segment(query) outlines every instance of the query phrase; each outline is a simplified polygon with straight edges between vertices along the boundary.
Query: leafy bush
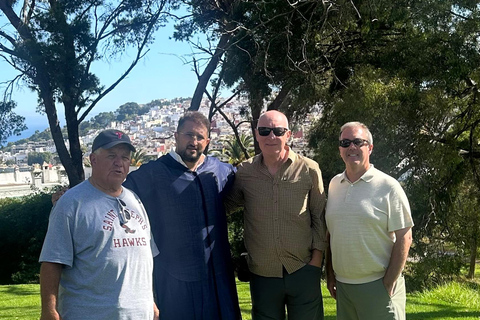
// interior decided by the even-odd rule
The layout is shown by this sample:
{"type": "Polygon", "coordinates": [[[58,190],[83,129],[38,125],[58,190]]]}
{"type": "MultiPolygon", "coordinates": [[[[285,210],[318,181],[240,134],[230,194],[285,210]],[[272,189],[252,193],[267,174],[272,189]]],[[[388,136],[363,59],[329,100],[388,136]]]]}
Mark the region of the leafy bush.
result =
{"type": "Polygon", "coordinates": [[[228,230],[228,235],[231,251],[233,257],[240,257],[241,253],[246,252],[243,239],[244,239],[243,211],[244,209],[239,209],[229,214],[227,218],[228,230]]]}
{"type": "Polygon", "coordinates": [[[0,263],[0,284],[23,283],[29,283],[38,282],[39,266],[38,259],[47,229],[49,213],[52,207],[50,194],[40,192],[26,197],[0,199],[0,255],[2,258],[2,263],[0,263]]]}
{"type": "Polygon", "coordinates": [[[407,288],[408,292],[429,290],[438,286],[449,282],[457,278],[461,273],[461,269],[464,264],[460,255],[448,252],[426,252],[424,256],[414,262],[408,262],[405,271],[405,277],[407,284],[407,288]]]}
{"type": "Polygon", "coordinates": [[[235,270],[237,276],[240,281],[248,281],[249,275],[246,259],[246,257],[241,255],[247,251],[244,245],[244,234],[243,213],[243,209],[239,209],[227,216],[229,244],[230,243],[232,258],[235,270]]]}

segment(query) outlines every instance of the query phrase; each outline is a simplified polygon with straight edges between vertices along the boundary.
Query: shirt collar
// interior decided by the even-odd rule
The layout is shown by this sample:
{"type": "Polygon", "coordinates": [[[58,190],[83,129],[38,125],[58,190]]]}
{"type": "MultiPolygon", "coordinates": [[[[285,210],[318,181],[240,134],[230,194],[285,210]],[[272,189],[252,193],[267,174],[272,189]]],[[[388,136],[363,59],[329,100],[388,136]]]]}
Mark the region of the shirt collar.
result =
{"type": "Polygon", "coordinates": [[[196,166],[192,169],[188,168],[188,167],[185,163],[181,157],[177,152],[173,150],[169,152],[169,155],[178,162],[184,166],[188,169],[192,171],[197,171],[198,168],[204,163],[205,159],[205,155],[203,153],[201,156],[196,166]]]}
{"type": "MultiPolygon", "coordinates": [[[[292,162],[296,161],[297,155],[292,149],[287,146],[285,146],[285,148],[288,152],[287,161],[289,160],[292,162]]],[[[254,157],[253,162],[256,163],[262,163],[263,158],[263,154],[261,153],[254,157]]]]}
{"type": "MultiPolygon", "coordinates": [[[[354,183],[358,182],[358,181],[362,180],[368,183],[369,182],[374,178],[374,165],[372,164],[370,164],[370,166],[368,170],[355,182],[354,183]]],[[[346,175],[346,171],[345,170],[342,174],[341,178],[341,182],[345,182],[343,181],[349,182],[351,183],[347,177],[346,175]]]]}

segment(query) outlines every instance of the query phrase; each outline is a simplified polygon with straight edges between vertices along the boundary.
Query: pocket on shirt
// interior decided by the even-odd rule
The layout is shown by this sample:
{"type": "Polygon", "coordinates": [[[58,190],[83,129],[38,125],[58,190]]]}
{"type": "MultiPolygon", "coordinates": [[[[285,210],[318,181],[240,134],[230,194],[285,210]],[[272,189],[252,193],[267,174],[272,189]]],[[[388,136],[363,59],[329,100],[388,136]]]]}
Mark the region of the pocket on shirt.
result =
{"type": "Polygon", "coordinates": [[[288,212],[295,213],[298,217],[307,219],[309,215],[308,204],[308,198],[310,190],[309,184],[303,181],[303,183],[300,178],[294,180],[282,181],[281,185],[281,189],[280,200],[288,207],[282,208],[288,212]]]}

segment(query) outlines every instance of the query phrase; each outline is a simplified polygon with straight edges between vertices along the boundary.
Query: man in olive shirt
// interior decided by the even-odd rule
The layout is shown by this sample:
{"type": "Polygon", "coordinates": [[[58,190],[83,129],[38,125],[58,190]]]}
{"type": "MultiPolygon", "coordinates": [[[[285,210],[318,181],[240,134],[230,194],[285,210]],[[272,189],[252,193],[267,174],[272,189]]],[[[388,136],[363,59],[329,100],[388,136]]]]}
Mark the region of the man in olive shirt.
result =
{"type": "Polygon", "coordinates": [[[311,319],[323,319],[323,306],[320,285],[322,254],[327,245],[324,216],[325,198],[320,168],[315,161],[296,154],[286,144],[291,135],[285,115],[277,111],[267,111],[259,118],[256,135],[262,153],[246,161],[239,165],[232,193],[229,198],[229,205],[235,204],[244,206],[245,245],[248,252],[248,265],[252,274],[250,284],[252,300],[252,316],[253,320],[266,319],[285,319],[285,306],[287,306],[288,320],[311,319]]]}

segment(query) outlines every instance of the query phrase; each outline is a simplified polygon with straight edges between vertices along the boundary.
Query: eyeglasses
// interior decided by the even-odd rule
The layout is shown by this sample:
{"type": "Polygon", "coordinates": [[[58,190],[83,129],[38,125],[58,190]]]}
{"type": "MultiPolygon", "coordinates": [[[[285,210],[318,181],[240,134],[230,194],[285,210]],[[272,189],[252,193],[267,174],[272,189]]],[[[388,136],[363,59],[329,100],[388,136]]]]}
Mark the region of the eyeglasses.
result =
{"type": "Polygon", "coordinates": [[[351,144],[352,142],[355,146],[360,147],[361,147],[365,145],[369,145],[370,144],[368,140],[358,138],[351,140],[347,139],[343,139],[339,141],[339,146],[344,148],[348,148],[351,144]]]}
{"type": "Polygon", "coordinates": [[[201,135],[199,135],[189,132],[185,133],[181,132],[177,132],[177,133],[185,136],[190,140],[196,140],[198,142],[203,142],[205,139],[205,137],[201,135]]]}
{"type": "Polygon", "coordinates": [[[279,136],[283,136],[289,129],[281,127],[269,128],[271,127],[258,127],[257,130],[260,136],[267,136],[269,135],[272,130],[274,134],[274,135],[278,137],[279,136]]]}
{"type": "Polygon", "coordinates": [[[124,201],[118,198],[116,198],[120,208],[119,211],[119,215],[120,225],[124,228],[126,233],[135,233],[135,229],[130,229],[126,224],[130,221],[131,217],[131,214],[124,201]]]}

